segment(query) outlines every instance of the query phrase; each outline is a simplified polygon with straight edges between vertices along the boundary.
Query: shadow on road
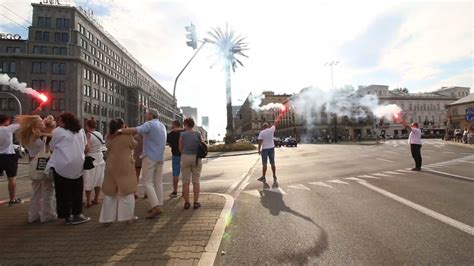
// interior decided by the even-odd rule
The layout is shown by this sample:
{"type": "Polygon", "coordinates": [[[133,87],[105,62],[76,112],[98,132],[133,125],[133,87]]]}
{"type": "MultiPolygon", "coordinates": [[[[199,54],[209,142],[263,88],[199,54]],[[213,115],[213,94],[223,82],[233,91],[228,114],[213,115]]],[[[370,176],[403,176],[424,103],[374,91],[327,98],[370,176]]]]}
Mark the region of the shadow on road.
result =
{"type": "Polygon", "coordinates": [[[262,206],[268,209],[272,215],[277,216],[282,212],[286,212],[300,218],[313,224],[316,228],[313,233],[318,230],[319,234],[314,245],[302,250],[298,250],[286,252],[278,257],[277,261],[284,263],[308,264],[311,257],[318,257],[328,249],[328,236],[326,232],[323,228],[313,221],[313,219],[292,209],[285,204],[281,191],[277,182],[273,182],[271,189],[269,183],[263,182],[263,190],[259,191],[261,198],[261,202],[262,206]]]}

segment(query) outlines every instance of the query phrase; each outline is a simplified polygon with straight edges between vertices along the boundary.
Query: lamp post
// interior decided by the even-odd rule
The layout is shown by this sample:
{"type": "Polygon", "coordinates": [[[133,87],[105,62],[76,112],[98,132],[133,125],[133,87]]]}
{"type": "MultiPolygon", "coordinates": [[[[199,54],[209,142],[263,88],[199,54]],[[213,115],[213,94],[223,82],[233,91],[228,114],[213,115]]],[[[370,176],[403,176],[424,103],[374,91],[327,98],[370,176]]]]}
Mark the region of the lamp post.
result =
{"type": "Polygon", "coordinates": [[[0,92],[0,94],[5,94],[13,98],[17,101],[19,108],[19,113],[21,116],[22,112],[22,106],[20,101],[17,96],[16,96],[13,94],[9,92],[0,92]]]}
{"type": "MultiPolygon", "coordinates": [[[[333,66],[335,66],[340,62],[338,61],[330,61],[332,62],[327,62],[323,65],[330,67],[331,73],[331,89],[334,90],[333,70],[333,66]]],[[[338,139],[337,132],[337,114],[334,114],[334,140],[337,144],[337,137],[338,139]]]]}

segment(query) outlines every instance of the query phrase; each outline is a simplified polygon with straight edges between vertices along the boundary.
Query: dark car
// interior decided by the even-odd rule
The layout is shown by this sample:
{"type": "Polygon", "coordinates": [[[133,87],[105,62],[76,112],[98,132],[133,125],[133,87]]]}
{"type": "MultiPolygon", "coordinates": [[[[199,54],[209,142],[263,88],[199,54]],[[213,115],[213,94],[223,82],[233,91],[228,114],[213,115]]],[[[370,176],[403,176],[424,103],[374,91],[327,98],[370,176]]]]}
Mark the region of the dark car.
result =
{"type": "Polygon", "coordinates": [[[282,145],[282,140],[279,138],[274,138],[274,143],[275,147],[281,147],[282,145]]]}
{"type": "Polygon", "coordinates": [[[291,137],[287,137],[282,143],[282,145],[287,147],[292,146],[297,147],[297,141],[296,139],[291,137]]]}

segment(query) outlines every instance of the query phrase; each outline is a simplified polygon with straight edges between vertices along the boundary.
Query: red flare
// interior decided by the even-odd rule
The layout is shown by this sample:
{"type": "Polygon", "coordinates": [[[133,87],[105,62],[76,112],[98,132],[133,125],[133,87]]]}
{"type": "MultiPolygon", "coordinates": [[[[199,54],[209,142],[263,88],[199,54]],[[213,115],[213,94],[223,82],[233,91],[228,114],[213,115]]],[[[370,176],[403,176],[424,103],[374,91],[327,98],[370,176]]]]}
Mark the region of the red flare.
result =
{"type": "Polygon", "coordinates": [[[46,103],[48,100],[48,98],[45,94],[41,93],[38,95],[38,98],[43,102],[41,103],[46,103]]]}

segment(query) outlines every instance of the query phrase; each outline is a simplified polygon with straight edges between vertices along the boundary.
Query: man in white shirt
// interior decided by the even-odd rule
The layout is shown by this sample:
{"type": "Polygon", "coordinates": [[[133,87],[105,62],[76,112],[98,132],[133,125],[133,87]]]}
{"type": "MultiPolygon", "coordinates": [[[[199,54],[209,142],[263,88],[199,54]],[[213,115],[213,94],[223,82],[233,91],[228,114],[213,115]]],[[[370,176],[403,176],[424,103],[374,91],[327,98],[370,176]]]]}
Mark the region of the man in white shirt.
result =
{"type": "Polygon", "coordinates": [[[8,187],[10,200],[9,202],[9,206],[16,204],[21,203],[21,199],[16,198],[16,179],[18,164],[18,157],[14,151],[13,142],[13,133],[17,131],[21,127],[17,123],[10,125],[10,119],[8,116],[1,114],[0,117],[0,172],[5,171],[8,179],[8,187]]]}
{"type": "Polygon", "coordinates": [[[422,134],[420,129],[418,127],[418,123],[412,123],[411,127],[403,120],[401,120],[401,124],[410,131],[409,137],[408,140],[408,144],[410,144],[412,157],[414,158],[415,162],[415,168],[410,169],[413,171],[421,171],[422,160],[421,153],[422,142],[421,139],[422,134]]]}
{"type": "Polygon", "coordinates": [[[268,158],[270,162],[273,175],[273,179],[275,183],[277,180],[276,174],[275,159],[274,142],[275,124],[270,128],[268,123],[263,123],[263,130],[259,132],[258,141],[258,152],[262,159],[262,176],[256,180],[266,183],[267,160],[268,158]]]}

